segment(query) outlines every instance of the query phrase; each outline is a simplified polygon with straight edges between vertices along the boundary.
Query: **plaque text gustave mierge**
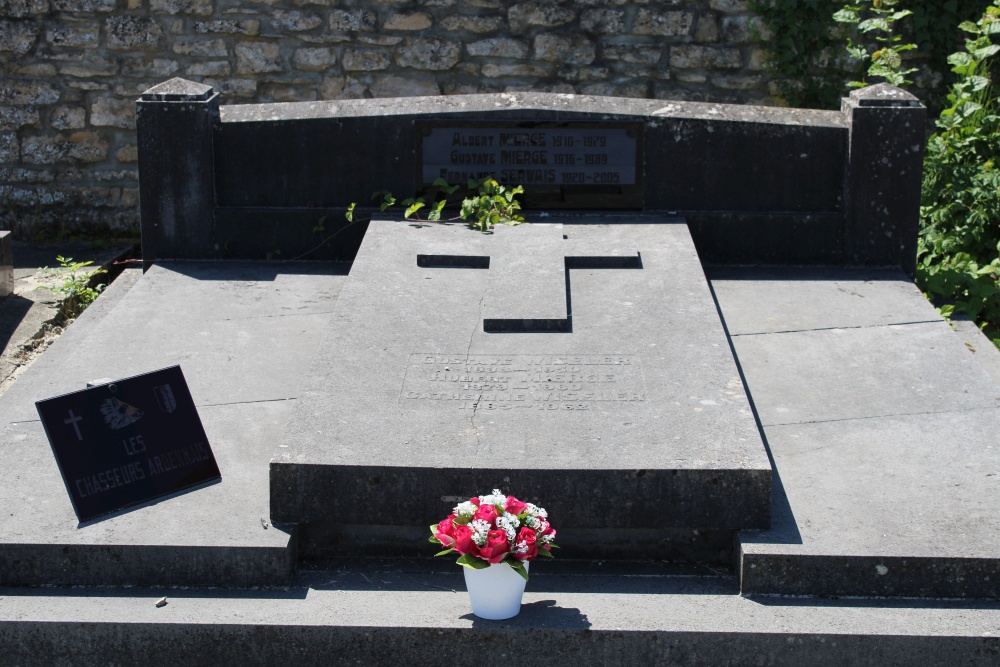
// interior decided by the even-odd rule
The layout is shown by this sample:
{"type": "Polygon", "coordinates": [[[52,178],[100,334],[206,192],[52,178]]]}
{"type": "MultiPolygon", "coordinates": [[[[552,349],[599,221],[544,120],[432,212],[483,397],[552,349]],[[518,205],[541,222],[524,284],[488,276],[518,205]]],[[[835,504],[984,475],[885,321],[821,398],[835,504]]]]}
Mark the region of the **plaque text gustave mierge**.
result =
{"type": "Polygon", "coordinates": [[[410,354],[400,398],[400,404],[413,406],[434,404],[452,409],[504,410],[589,410],[598,402],[636,403],[646,400],[645,384],[639,358],[625,355],[509,355],[503,356],[473,355],[410,354]]]}

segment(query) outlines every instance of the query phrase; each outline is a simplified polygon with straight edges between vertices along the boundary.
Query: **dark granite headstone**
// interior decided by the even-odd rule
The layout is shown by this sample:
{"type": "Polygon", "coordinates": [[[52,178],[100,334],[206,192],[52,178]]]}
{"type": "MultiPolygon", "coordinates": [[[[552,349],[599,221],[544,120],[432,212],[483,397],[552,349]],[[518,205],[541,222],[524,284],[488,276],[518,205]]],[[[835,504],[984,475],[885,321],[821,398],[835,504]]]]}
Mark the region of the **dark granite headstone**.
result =
{"type": "Polygon", "coordinates": [[[180,367],[174,366],[149,373],[94,386],[83,390],[36,402],[36,406],[75,510],[80,520],[84,521],[220,478],[220,473],[180,367]]]}

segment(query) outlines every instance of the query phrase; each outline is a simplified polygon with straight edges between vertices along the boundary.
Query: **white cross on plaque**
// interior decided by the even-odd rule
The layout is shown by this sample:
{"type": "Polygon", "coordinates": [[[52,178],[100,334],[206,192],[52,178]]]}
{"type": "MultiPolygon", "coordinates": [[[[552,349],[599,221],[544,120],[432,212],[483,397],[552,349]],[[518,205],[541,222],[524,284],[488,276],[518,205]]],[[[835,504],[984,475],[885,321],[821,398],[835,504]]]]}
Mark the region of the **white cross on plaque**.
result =
{"type": "Polygon", "coordinates": [[[71,424],[75,431],[77,438],[81,441],[83,440],[81,432],[78,423],[83,417],[74,415],[72,408],[68,413],[70,417],[63,421],[66,424],[71,424]]]}
{"type": "Polygon", "coordinates": [[[610,251],[599,254],[591,252],[589,244],[564,238],[562,225],[548,224],[528,224],[515,227],[495,226],[493,237],[488,240],[490,255],[417,254],[417,266],[429,268],[479,268],[491,270],[483,305],[484,309],[483,329],[487,332],[571,331],[569,269],[590,268],[642,268],[639,252],[610,251]]]}

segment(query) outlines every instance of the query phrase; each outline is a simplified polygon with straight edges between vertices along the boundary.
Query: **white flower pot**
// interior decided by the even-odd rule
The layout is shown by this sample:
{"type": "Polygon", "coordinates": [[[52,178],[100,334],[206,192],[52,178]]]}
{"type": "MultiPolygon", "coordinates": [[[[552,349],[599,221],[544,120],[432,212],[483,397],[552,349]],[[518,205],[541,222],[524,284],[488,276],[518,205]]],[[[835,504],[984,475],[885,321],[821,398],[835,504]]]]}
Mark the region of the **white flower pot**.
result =
{"type": "MultiPolygon", "coordinates": [[[[511,618],[519,613],[522,597],[527,581],[503,561],[485,568],[476,570],[466,567],[462,568],[470,598],[473,613],[480,618],[495,620],[511,618]]],[[[525,569],[529,568],[529,562],[523,562],[525,569]]]]}

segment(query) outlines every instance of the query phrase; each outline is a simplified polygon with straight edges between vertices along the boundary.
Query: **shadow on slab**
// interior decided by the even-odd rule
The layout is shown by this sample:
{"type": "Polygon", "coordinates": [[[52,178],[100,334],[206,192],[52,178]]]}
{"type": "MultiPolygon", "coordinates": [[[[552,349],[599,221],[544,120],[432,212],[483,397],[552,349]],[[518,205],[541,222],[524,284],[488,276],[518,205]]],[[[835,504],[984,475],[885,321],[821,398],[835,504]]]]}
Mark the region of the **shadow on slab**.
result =
{"type": "Polygon", "coordinates": [[[519,614],[511,619],[497,620],[490,620],[480,618],[471,613],[459,617],[464,620],[471,620],[474,629],[498,629],[530,627],[534,629],[589,630],[591,625],[586,615],[576,608],[561,607],[553,600],[543,600],[522,605],[519,614]]]}
{"type": "Polygon", "coordinates": [[[764,429],[737,352],[733,343],[731,334],[714,287],[710,279],[709,288],[733,358],[757,428],[770,463],[772,474],[771,515],[771,527],[766,531],[740,531],[738,538],[741,541],[753,540],[752,536],[757,536],[761,541],[772,542],[772,536],[786,544],[802,544],[802,539],[791,508],[764,429]],[[768,539],[762,539],[765,534],[768,539]]]}
{"type": "Polygon", "coordinates": [[[17,328],[22,322],[34,303],[32,300],[17,294],[11,294],[0,299],[0,350],[5,349],[17,328]]]}
{"type": "Polygon", "coordinates": [[[310,589],[302,587],[275,587],[231,588],[222,588],[136,587],[77,587],[68,588],[34,587],[0,588],[0,596],[10,598],[19,597],[28,598],[33,597],[98,598],[110,599],[117,598],[127,598],[132,599],[148,597],[151,607],[162,597],[166,597],[168,606],[171,599],[195,600],[199,599],[262,600],[305,600],[310,589]]]}
{"type": "Polygon", "coordinates": [[[220,478],[201,483],[161,496],[116,510],[116,511],[85,521],[79,522],[77,528],[82,529],[95,525],[106,520],[121,516],[137,510],[153,506],[158,504],[217,484],[222,482],[221,476],[220,478]]]}
{"type": "Polygon", "coordinates": [[[165,269],[197,280],[212,281],[245,281],[272,282],[280,275],[340,275],[345,276],[349,274],[352,264],[348,262],[323,261],[309,262],[250,261],[234,260],[202,261],[164,260],[155,263],[165,269]]]}
{"type": "MultiPolygon", "coordinates": [[[[539,593],[734,595],[738,594],[738,584],[735,577],[680,574],[675,572],[691,570],[665,564],[624,562],[598,566],[592,563],[547,561],[537,565],[527,584],[526,593],[539,593]]],[[[437,590],[465,594],[465,582],[461,568],[451,561],[417,560],[352,561],[334,569],[300,573],[297,584],[318,590],[371,591],[424,591],[437,590]]]]}
{"type": "MultiPolygon", "coordinates": [[[[772,492],[771,527],[766,530],[743,530],[739,532],[739,541],[743,544],[751,543],[772,544],[804,544],[781,480],[780,473],[771,458],[772,474],[772,492]]],[[[770,459],[770,449],[765,438],[765,445],[770,459]]]]}

